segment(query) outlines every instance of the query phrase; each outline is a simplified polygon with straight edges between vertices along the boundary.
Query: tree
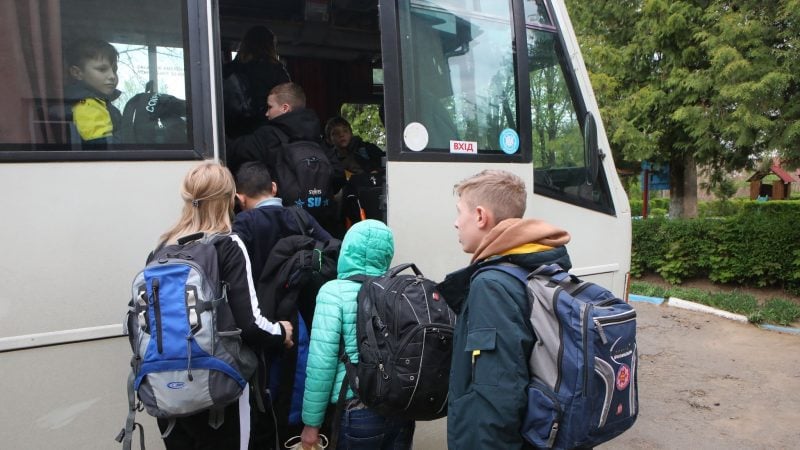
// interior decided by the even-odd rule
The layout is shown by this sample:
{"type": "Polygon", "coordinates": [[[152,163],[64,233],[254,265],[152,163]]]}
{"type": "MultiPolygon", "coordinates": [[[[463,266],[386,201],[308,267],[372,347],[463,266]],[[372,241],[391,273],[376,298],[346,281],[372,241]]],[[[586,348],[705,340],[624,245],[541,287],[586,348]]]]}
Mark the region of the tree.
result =
{"type": "Polygon", "coordinates": [[[598,99],[616,157],[634,161],[645,159],[669,163],[672,183],[670,213],[672,217],[691,217],[696,214],[697,166],[703,167],[710,173],[712,186],[723,181],[729,171],[748,167],[766,152],[779,151],[800,161],[800,106],[791,100],[798,90],[797,78],[789,68],[797,67],[800,41],[800,0],[766,1],[684,1],[648,0],[589,2],[567,0],[568,5],[598,99]]]}

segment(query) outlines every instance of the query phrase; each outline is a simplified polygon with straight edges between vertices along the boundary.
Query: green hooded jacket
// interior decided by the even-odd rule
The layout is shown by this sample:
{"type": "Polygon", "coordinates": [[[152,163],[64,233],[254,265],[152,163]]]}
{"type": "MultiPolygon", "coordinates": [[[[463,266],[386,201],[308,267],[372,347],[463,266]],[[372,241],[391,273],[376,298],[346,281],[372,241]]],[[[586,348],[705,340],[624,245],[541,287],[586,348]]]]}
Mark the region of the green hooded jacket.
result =
{"type": "MultiPolygon", "coordinates": [[[[374,220],[364,220],[349,229],[343,240],[337,268],[338,272],[337,279],[325,283],[319,291],[311,333],[302,411],[302,418],[305,425],[318,427],[322,424],[328,403],[336,403],[345,375],[345,365],[338,360],[341,338],[344,337],[346,352],[352,362],[358,363],[356,329],[357,295],[362,283],[346,280],[351,276],[361,274],[369,276],[383,275],[390,266],[394,253],[394,241],[392,232],[384,223],[374,220]]],[[[348,388],[347,399],[356,395],[348,388]]]]}

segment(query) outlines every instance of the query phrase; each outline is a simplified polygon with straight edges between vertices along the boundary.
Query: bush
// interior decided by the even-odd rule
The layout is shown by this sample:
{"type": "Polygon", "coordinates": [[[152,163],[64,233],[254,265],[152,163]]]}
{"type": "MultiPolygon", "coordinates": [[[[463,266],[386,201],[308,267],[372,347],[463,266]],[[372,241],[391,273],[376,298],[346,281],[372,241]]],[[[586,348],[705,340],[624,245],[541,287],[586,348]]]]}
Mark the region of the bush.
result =
{"type": "Polygon", "coordinates": [[[658,273],[670,283],[677,284],[688,278],[707,278],[715,282],[724,283],[732,282],[760,287],[776,285],[791,291],[800,291],[800,228],[795,224],[800,216],[800,201],[779,201],[761,203],[746,201],[736,207],[739,211],[736,215],[727,217],[688,219],[658,219],[636,220],[632,223],[633,243],[631,262],[631,274],[637,278],[648,272],[658,273]]]}

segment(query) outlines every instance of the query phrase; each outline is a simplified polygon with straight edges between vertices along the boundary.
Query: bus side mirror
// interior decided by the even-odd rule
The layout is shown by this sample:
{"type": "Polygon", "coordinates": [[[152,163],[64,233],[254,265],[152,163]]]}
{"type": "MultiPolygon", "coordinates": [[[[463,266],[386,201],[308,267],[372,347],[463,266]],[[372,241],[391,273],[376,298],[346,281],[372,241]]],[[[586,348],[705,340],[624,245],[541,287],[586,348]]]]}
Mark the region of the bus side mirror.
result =
{"type": "Polygon", "coordinates": [[[601,162],[605,155],[598,145],[598,134],[597,125],[594,117],[591,112],[587,112],[585,117],[583,130],[584,132],[584,160],[586,172],[586,181],[588,185],[593,185],[597,181],[601,162]]]}

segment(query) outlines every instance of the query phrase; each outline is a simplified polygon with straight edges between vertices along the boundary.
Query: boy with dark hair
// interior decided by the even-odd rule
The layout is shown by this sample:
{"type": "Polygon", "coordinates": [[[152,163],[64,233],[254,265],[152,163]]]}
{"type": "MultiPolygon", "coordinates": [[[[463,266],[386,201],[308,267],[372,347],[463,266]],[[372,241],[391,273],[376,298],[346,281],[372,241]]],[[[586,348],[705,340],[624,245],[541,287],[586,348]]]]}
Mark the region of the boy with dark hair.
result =
{"type": "MultiPolygon", "coordinates": [[[[254,161],[242,165],[236,175],[236,195],[242,210],[235,218],[232,230],[241,237],[245,244],[251,259],[252,272],[257,280],[272,249],[277,241],[286,236],[303,234],[294,212],[283,206],[281,198],[276,197],[277,187],[267,167],[262,162],[254,161]]],[[[308,212],[297,208],[307,224],[306,229],[314,239],[325,242],[333,238],[308,212]]]]}
{"type": "Polygon", "coordinates": [[[511,449],[533,448],[524,440],[520,430],[527,404],[525,392],[530,378],[528,363],[536,338],[529,322],[530,307],[524,285],[508,273],[497,270],[485,270],[473,276],[482,263],[491,260],[493,264],[506,261],[531,271],[543,264],[558,264],[567,270],[572,266],[565,246],[571,237],[567,232],[542,221],[522,218],[525,210],[527,192],[523,180],[509,172],[498,170],[485,170],[455,185],[458,215],[454,225],[464,252],[472,254],[471,265],[448,275],[439,286],[440,292],[458,316],[453,338],[453,351],[448,400],[448,448],[462,450],[496,448],[511,449]]]}
{"type": "Polygon", "coordinates": [[[75,42],[66,51],[67,70],[72,80],[65,89],[65,101],[67,109],[67,116],[72,123],[71,127],[73,143],[86,144],[109,144],[113,142],[113,133],[118,130],[121,120],[121,113],[111,102],[119,97],[120,91],[116,89],[118,83],[117,70],[118,52],[110,43],[99,39],[87,38],[75,42]]]}
{"type": "MultiPolygon", "coordinates": [[[[254,161],[242,165],[236,175],[236,196],[242,209],[236,216],[233,223],[233,230],[242,240],[249,256],[251,269],[256,286],[256,292],[260,309],[267,317],[276,317],[275,306],[281,299],[272,298],[275,291],[274,287],[266,285],[262,277],[264,269],[273,250],[281,239],[290,236],[307,234],[318,241],[326,242],[333,238],[309,213],[299,208],[285,208],[280,198],[276,197],[277,186],[266,166],[262,162],[254,161]],[[300,220],[306,223],[305,230],[301,228],[300,220]]],[[[288,426],[283,405],[276,405],[275,399],[284,395],[271,389],[269,398],[261,393],[267,411],[263,413],[253,407],[253,423],[250,448],[271,448],[289,437],[292,432],[288,426]]],[[[259,385],[264,387],[275,386],[278,375],[275,371],[280,365],[277,355],[265,354],[263,360],[259,364],[259,385]],[[273,370],[271,375],[267,375],[267,370],[273,370]]],[[[295,432],[299,434],[299,426],[295,432]]]]}

